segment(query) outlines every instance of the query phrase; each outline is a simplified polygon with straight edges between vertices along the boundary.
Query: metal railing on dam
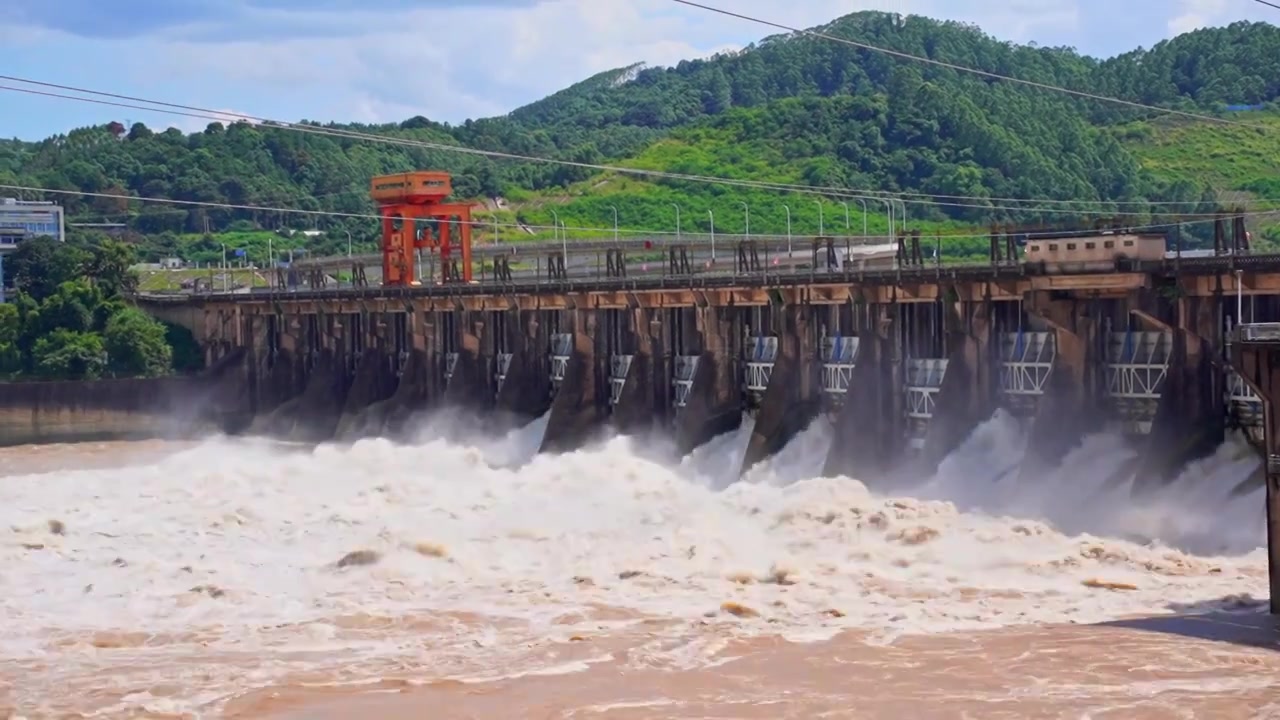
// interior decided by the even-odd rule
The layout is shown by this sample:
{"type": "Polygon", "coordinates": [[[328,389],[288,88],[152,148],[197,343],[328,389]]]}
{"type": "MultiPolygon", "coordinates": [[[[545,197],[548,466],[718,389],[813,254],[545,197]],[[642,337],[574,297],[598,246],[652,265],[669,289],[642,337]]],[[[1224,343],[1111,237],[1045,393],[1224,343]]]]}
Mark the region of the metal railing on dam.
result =
{"type": "Polygon", "coordinates": [[[1242,272],[1280,275],[1280,253],[1176,258],[1151,261],[1129,261],[1085,271],[1057,273],[1017,261],[907,264],[852,260],[848,254],[833,263],[823,249],[786,252],[784,248],[768,247],[757,256],[758,264],[752,265],[731,248],[711,262],[708,247],[695,247],[677,259],[656,251],[651,258],[616,258],[626,266],[610,263],[606,255],[570,254],[570,262],[555,270],[549,256],[532,256],[535,268],[513,268],[502,278],[490,273],[470,282],[427,282],[413,287],[384,287],[374,282],[345,281],[303,282],[231,290],[217,287],[216,283],[190,291],[154,292],[140,294],[149,301],[182,302],[195,298],[225,302],[257,302],[280,296],[295,299],[453,297],[516,294],[637,291],[675,289],[778,288],[844,284],[900,286],[919,283],[1000,281],[1036,277],[1103,276],[1121,274],[1139,274],[1169,278],[1183,276],[1227,276],[1242,272]]]}

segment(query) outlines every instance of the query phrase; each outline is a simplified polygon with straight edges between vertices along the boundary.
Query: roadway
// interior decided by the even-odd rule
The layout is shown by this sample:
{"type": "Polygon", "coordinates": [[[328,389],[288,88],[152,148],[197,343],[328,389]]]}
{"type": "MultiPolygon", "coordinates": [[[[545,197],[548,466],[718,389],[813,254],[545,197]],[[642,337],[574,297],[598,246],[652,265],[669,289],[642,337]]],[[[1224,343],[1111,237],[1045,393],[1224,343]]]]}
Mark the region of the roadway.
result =
{"type": "MultiPolygon", "coordinates": [[[[571,245],[564,269],[568,279],[608,278],[608,250],[619,250],[625,256],[627,277],[647,277],[670,273],[670,248],[675,242],[645,247],[644,241],[627,242],[621,248],[610,241],[592,247],[584,243],[571,245]]],[[[553,279],[549,272],[551,258],[561,256],[562,246],[539,243],[500,247],[503,252],[493,252],[494,246],[487,247],[489,262],[477,263],[475,280],[482,283],[494,281],[492,259],[502,256],[510,262],[511,282],[526,283],[553,279]]],[[[815,263],[811,239],[802,242],[793,242],[788,254],[786,240],[757,244],[758,262],[776,271],[807,268],[815,263]]],[[[709,244],[682,244],[686,249],[686,256],[693,274],[733,273],[738,261],[736,245],[714,248],[709,244]]],[[[306,272],[319,269],[327,273],[350,270],[356,265],[363,265],[368,285],[381,284],[381,255],[362,255],[339,258],[327,258],[309,265],[293,264],[299,272],[298,283],[307,283],[306,272]]],[[[895,245],[854,245],[836,247],[837,262],[842,263],[846,257],[860,265],[876,264],[890,266],[896,253],[895,245]]],[[[423,277],[439,277],[437,256],[425,254],[418,273],[423,277]]],[[[824,247],[817,257],[819,266],[826,262],[826,252],[824,247]]]]}
{"type": "MultiPolygon", "coordinates": [[[[773,255],[787,252],[789,245],[793,254],[810,254],[813,236],[793,236],[790,241],[784,236],[767,235],[693,234],[661,235],[608,238],[599,238],[546,241],[526,241],[480,245],[473,245],[472,254],[475,259],[489,259],[504,255],[514,262],[561,253],[567,249],[569,257],[603,257],[608,250],[619,250],[628,254],[649,252],[660,253],[672,246],[684,245],[709,257],[714,249],[716,256],[732,256],[741,240],[753,240],[763,254],[767,249],[773,255]]],[[[298,270],[324,269],[329,270],[345,270],[358,263],[370,268],[381,265],[382,257],[380,253],[359,254],[295,260],[291,265],[298,270]]],[[[837,246],[865,246],[893,244],[893,239],[884,236],[851,237],[834,237],[837,246]]]]}

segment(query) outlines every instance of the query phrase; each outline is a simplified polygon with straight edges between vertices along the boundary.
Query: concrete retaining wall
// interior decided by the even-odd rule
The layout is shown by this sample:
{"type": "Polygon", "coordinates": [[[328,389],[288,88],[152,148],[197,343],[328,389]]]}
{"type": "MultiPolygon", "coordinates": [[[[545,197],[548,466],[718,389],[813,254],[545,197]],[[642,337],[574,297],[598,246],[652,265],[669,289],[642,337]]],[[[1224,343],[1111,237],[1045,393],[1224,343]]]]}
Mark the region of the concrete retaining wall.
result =
{"type": "Polygon", "coordinates": [[[200,376],[88,381],[33,382],[0,383],[0,446],[103,440],[157,438],[184,438],[214,433],[239,431],[249,419],[251,412],[244,380],[244,353],[236,353],[200,376]]]}

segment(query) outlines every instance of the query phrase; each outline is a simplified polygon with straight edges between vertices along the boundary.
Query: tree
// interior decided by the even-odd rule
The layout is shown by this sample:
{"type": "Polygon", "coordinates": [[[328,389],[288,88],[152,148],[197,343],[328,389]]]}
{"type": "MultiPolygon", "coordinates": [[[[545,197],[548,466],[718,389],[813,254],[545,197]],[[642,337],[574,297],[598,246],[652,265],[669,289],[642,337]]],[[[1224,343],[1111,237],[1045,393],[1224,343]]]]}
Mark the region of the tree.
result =
{"type": "Polygon", "coordinates": [[[83,276],[84,262],[89,256],[79,248],[48,238],[35,238],[22,242],[5,260],[6,273],[12,273],[14,287],[30,296],[37,301],[41,301],[53,294],[62,283],[83,276]]]}
{"type": "Polygon", "coordinates": [[[125,375],[151,377],[162,375],[171,369],[173,358],[173,349],[166,340],[166,328],[135,308],[125,308],[115,313],[106,324],[104,334],[104,344],[109,360],[110,372],[125,375]]]}
{"type": "Polygon", "coordinates": [[[38,318],[38,328],[43,335],[59,329],[65,329],[77,332],[88,332],[95,329],[94,311],[101,302],[101,296],[86,277],[62,283],[57,290],[40,304],[38,318]]]}
{"type": "Polygon", "coordinates": [[[101,336],[91,333],[78,332],[66,329],[58,329],[36,341],[32,354],[35,373],[43,378],[62,380],[91,380],[101,378],[106,362],[106,353],[101,336]]]}
{"type": "Polygon", "coordinates": [[[129,246],[111,239],[106,239],[91,249],[85,272],[101,290],[103,296],[126,295],[135,292],[137,288],[137,275],[130,269],[135,261],[133,249],[129,246]]]}
{"type": "Polygon", "coordinates": [[[1,304],[0,309],[0,377],[13,375],[21,371],[22,357],[18,342],[21,335],[21,319],[18,308],[12,304],[1,304]]]}

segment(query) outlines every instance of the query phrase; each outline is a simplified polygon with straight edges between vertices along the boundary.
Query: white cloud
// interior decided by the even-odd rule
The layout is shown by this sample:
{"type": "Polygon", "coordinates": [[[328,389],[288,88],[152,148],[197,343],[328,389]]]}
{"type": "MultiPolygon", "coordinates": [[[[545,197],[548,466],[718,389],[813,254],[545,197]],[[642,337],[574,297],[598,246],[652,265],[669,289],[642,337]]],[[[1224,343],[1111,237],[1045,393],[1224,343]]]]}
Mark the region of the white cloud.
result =
{"type": "Polygon", "coordinates": [[[1171,36],[1180,34],[1212,25],[1221,20],[1228,10],[1227,0],[1181,0],[1180,7],[1176,15],[1169,20],[1168,27],[1171,36]]]}
{"type": "MultiPolygon", "coordinates": [[[[28,64],[46,79],[157,99],[211,107],[237,107],[262,117],[365,122],[398,121],[417,114],[449,122],[503,114],[597,73],[639,62],[663,66],[736,48],[779,31],[766,26],[660,0],[549,0],[508,5],[458,3],[431,9],[407,1],[397,9],[374,12],[377,0],[366,0],[369,10],[336,12],[331,10],[256,11],[201,21],[197,31],[155,31],[130,37],[85,37],[54,30],[20,29],[29,44],[28,64]]],[[[868,9],[925,15],[975,23],[994,36],[1017,42],[1069,36],[1080,27],[1078,0],[790,0],[706,0],[708,4],[798,27],[817,26],[845,14],[868,9]]],[[[103,108],[27,98],[26,110],[0,111],[0,123],[35,128],[33,117],[76,117],[88,122],[103,122],[103,108]]],[[[204,122],[129,111],[134,119],[201,129],[204,122]]]]}
{"type": "MultiPolygon", "coordinates": [[[[500,114],[600,72],[640,61],[662,66],[736,47],[776,31],[766,27],[661,0],[550,0],[525,8],[463,7],[340,16],[346,32],[301,38],[223,42],[148,40],[155,50],[133,55],[135,70],[140,76],[159,59],[172,80],[216,77],[260,94],[311,96],[306,112],[316,117],[369,121],[397,120],[415,114],[450,121],[500,114]]],[[[857,10],[880,9],[982,21],[988,32],[1019,41],[1045,26],[1070,27],[1079,21],[1071,0],[1019,0],[1013,3],[985,2],[989,10],[959,9],[947,0],[815,0],[786,4],[773,0],[719,0],[720,5],[738,12],[805,28],[857,10]]],[[[325,15],[316,13],[308,22],[326,25],[325,15]]]]}

